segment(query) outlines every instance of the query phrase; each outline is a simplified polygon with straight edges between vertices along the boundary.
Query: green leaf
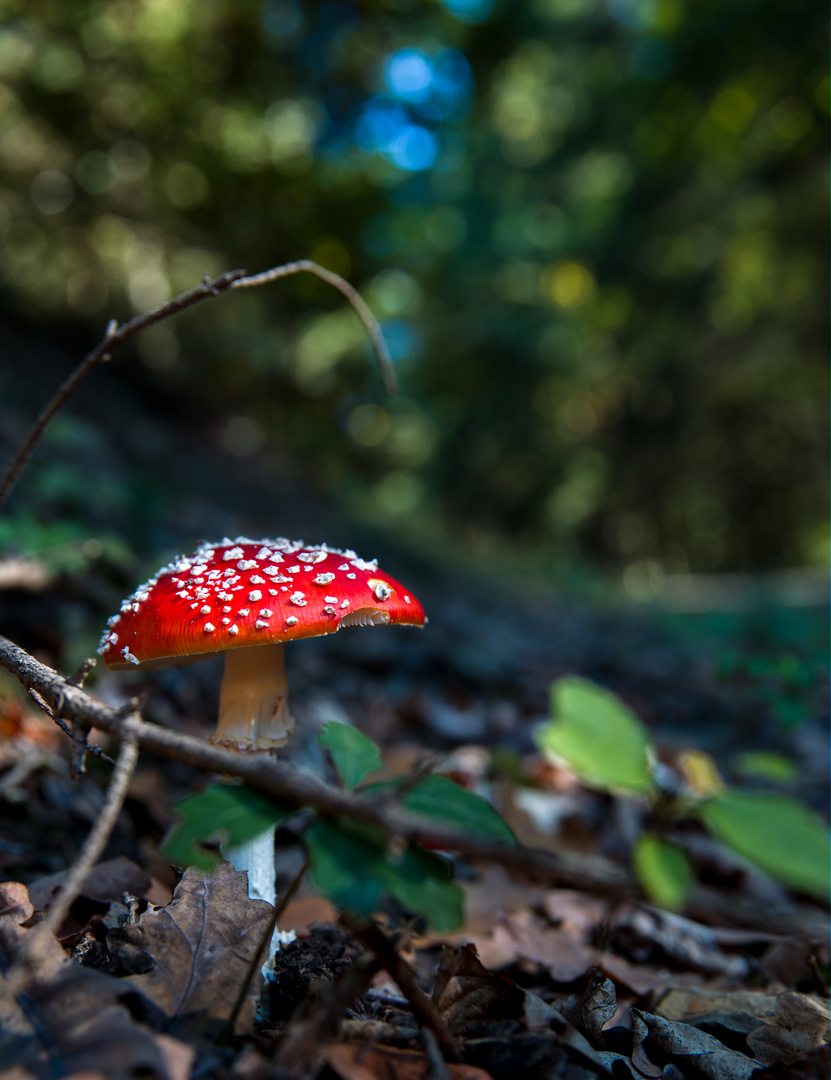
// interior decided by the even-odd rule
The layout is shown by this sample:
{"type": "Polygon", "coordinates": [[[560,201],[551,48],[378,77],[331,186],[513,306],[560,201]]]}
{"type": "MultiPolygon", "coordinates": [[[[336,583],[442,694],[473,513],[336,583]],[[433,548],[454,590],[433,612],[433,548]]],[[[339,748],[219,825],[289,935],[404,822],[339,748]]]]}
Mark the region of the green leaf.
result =
{"type": "Polygon", "coordinates": [[[641,835],[634,849],[632,858],[634,873],[645,894],[657,905],[672,910],[679,910],[683,907],[693,880],[693,870],[687,857],[679,847],[660,838],[654,834],[648,832],[641,835]]]}
{"type": "Polygon", "coordinates": [[[181,802],[173,809],[180,819],[174,826],[164,843],[163,848],[172,861],[180,865],[207,869],[217,861],[217,856],[205,850],[200,844],[217,835],[226,846],[237,846],[254,838],[288,817],[293,811],[246,787],[227,784],[215,784],[181,802]]]}
{"type": "Polygon", "coordinates": [[[400,854],[390,854],[385,836],[378,831],[345,819],[315,821],[303,834],[309,856],[311,873],[317,887],[338,906],[367,916],[377,909],[385,894],[393,895],[406,908],[424,916],[435,929],[442,931],[454,929],[463,923],[463,892],[452,879],[452,870],[448,862],[416,845],[411,845],[400,854]]]}
{"type": "Polygon", "coordinates": [[[792,887],[823,898],[828,898],[831,873],[830,837],[827,826],[801,802],[778,793],[747,791],[727,791],[698,807],[697,814],[712,833],[780,881],[792,887]]]}
{"type": "Polygon", "coordinates": [[[777,753],[759,750],[740,753],[731,763],[736,774],[744,778],[756,779],[776,784],[786,785],[794,782],[798,775],[798,765],[790,758],[777,753]]]}
{"type": "Polygon", "coordinates": [[[565,677],[554,683],[551,690],[552,720],[538,728],[536,739],[542,752],[563,760],[588,784],[603,790],[627,790],[645,794],[652,789],[650,770],[650,741],[647,731],[639,719],[612,693],[588,681],[575,677],[565,677]]]}
{"type": "Polygon", "coordinates": [[[382,763],[378,748],[367,736],[351,725],[332,721],[325,724],[316,741],[328,750],[343,785],[349,790],[354,789],[367,776],[382,769],[382,763]]]}
{"type": "Polygon", "coordinates": [[[428,775],[403,796],[400,803],[409,811],[434,818],[444,823],[458,827],[459,831],[514,845],[516,841],[510,828],[497,812],[480,796],[467,790],[446,776],[438,775],[428,775]]]}

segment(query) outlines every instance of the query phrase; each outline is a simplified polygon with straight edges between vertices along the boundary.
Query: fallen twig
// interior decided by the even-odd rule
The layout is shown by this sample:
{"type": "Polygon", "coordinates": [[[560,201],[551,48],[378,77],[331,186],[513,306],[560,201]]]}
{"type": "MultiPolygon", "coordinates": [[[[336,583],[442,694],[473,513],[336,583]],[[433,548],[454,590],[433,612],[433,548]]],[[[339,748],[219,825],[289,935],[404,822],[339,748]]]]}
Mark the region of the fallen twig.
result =
{"type": "MultiPolygon", "coordinates": [[[[602,895],[632,889],[628,873],[605,859],[535,850],[496,842],[451,828],[431,818],[410,813],[389,800],[347,792],[328,784],[314,774],[268,755],[240,755],[197,739],[145,722],[136,717],[133,723],[139,747],[207,772],[236,776],[285,804],[297,807],[310,807],[327,816],[344,816],[373,826],[394,838],[406,841],[424,841],[435,847],[490,861],[559,886],[575,888],[602,895]]],[[[0,662],[28,688],[33,688],[50,704],[61,698],[64,715],[77,722],[121,736],[124,722],[123,710],[115,710],[89,696],[84,690],[69,685],[59,674],[4,637],[0,636],[0,662]]]]}
{"type": "Polygon", "coordinates": [[[380,964],[398,986],[408,1003],[417,1022],[421,1028],[430,1032],[435,1038],[444,1060],[457,1061],[461,1060],[460,1046],[450,1032],[432,1004],[419,985],[413,971],[387,936],[372,920],[353,916],[346,911],[341,917],[343,924],[360,942],[376,956],[380,964]]]}
{"type": "Polygon", "coordinates": [[[26,940],[26,944],[17,961],[17,969],[10,974],[7,990],[12,996],[22,990],[31,972],[37,968],[46,943],[57,933],[90,872],[98,861],[114,827],[138,760],[139,745],[137,731],[138,719],[132,715],[121,722],[121,747],[102,808],[75,862],[68,872],[51,903],[46,918],[36,926],[26,940]]]}

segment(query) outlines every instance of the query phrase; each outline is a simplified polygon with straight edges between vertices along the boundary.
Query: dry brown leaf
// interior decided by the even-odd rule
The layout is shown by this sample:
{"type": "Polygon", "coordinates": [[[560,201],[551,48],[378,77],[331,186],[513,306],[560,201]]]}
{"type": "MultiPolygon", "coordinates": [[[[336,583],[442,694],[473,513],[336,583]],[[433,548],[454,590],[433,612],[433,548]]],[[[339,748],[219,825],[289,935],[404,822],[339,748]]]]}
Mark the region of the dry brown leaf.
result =
{"type": "Polygon", "coordinates": [[[614,984],[597,969],[594,969],[582,994],[564,1014],[568,1020],[578,1028],[595,1038],[599,1038],[604,1025],[614,1018],[618,1008],[614,984]]]}
{"type": "Polygon", "coordinates": [[[792,1064],[804,1057],[811,1051],[831,1041],[831,1014],[827,1002],[802,993],[786,992],[778,995],[776,1011],[767,1023],[753,1030],[747,1037],[747,1043],[757,1059],[766,1064],[777,1062],[792,1064]]]}
{"type": "Polygon", "coordinates": [[[458,1036],[493,1019],[517,1019],[523,1015],[526,993],[507,975],[489,972],[480,962],[473,946],[467,945],[457,952],[447,947],[442,949],[440,965],[432,993],[432,1003],[452,1033],[458,1036]]]}
{"type": "Polygon", "coordinates": [[[692,987],[684,990],[673,989],[657,1001],[653,1011],[669,1020],[678,1020],[699,1026],[705,1023],[714,1024],[747,1035],[747,1044],[762,1065],[777,1062],[792,1064],[830,1040],[831,1013],[826,1001],[806,994],[787,992],[776,994],[759,991],[739,990],[726,991],[692,987]]]}
{"type": "MultiPolygon", "coordinates": [[[[132,1080],[137,1074],[176,1080],[182,1075],[171,1075],[153,1033],[136,1023],[119,1001],[129,992],[125,982],[69,961],[55,938],[47,938],[39,955],[39,963],[26,987],[25,1011],[7,994],[0,993],[3,1037],[15,1039],[14,1052],[17,1064],[40,1078],[56,1075],[102,1074],[110,1080],[132,1080]]],[[[15,883],[0,884],[0,948],[8,961],[13,961],[30,930],[24,925],[34,912],[25,886],[15,883]]]]}
{"type": "Polygon", "coordinates": [[[649,1059],[646,1043],[649,1039],[663,1052],[677,1058],[681,1062],[688,1058],[694,1059],[688,1063],[703,1076],[715,1080],[747,1080],[755,1070],[761,1067],[761,1063],[745,1055],[729,1049],[717,1039],[689,1025],[673,1021],[632,1008],[633,1061],[638,1069],[648,1076],[660,1076],[663,1070],[649,1059]]]}
{"type": "Polygon", "coordinates": [[[747,1033],[764,1023],[770,1022],[777,1012],[777,994],[756,990],[735,989],[729,990],[693,986],[681,988],[672,987],[656,999],[652,1009],[653,1013],[672,1021],[679,1021],[697,1026],[705,1022],[716,1023],[733,1031],[747,1033]]]}
{"type": "MultiPolygon", "coordinates": [[[[151,884],[150,876],[137,864],[125,856],[119,856],[96,864],[84,880],[79,895],[88,899],[102,903],[121,900],[125,891],[142,898],[151,884]]],[[[29,897],[36,911],[44,910],[51,900],[55,891],[62,883],[66,876],[67,871],[61,871],[37,879],[29,887],[29,897]]]]}
{"type": "Polygon", "coordinates": [[[333,904],[323,896],[304,895],[290,902],[281,916],[279,922],[279,928],[284,931],[294,930],[298,937],[307,937],[312,924],[334,923],[337,919],[337,910],[333,904]]]}
{"type": "MultiPolygon", "coordinates": [[[[134,964],[136,954],[143,954],[153,966],[143,973],[129,976],[127,980],[173,1020],[196,1014],[218,1021],[227,1019],[251,961],[262,939],[272,908],[266,901],[249,899],[246,873],[235,871],[231,865],[224,862],[208,874],[192,869],[186,871],[167,907],[142,914],[136,924],[110,931],[107,944],[117,952],[125,952],[134,964]]],[[[256,971],[236,1026],[238,1031],[251,1030],[263,977],[256,971]]]]}
{"type": "Polygon", "coordinates": [[[514,952],[512,959],[523,958],[539,963],[547,968],[551,976],[556,982],[569,983],[587,973],[597,961],[597,950],[581,938],[570,928],[554,929],[547,926],[529,912],[523,912],[506,916],[500,923],[500,929],[512,940],[514,952]]]}
{"type": "MultiPolygon", "coordinates": [[[[381,1045],[369,1046],[340,1043],[330,1046],[327,1050],[325,1060],[333,1071],[343,1080],[422,1080],[430,1074],[430,1063],[425,1055],[414,1051],[403,1050],[381,1045]]],[[[480,1068],[471,1065],[447,1063],[445,1067],[449,1076],[455,1080],[492,1080],[491,1074],[480,1068]]]]}

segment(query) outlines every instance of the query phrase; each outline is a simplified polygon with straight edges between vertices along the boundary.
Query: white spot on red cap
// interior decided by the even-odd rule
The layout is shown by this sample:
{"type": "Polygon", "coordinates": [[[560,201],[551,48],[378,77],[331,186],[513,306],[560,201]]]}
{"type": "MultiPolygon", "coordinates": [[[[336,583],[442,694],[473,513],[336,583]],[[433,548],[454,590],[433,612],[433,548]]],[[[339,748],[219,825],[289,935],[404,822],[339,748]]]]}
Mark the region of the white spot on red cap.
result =
{"type": "Polygon", "coordinates": [[[233,624],[228,628],[228,632],[233,635],[239,634],[239,629],[237,625],[233,624]]]}
{"type": "Polygon", "coordinates": [[[252,575],[249,579],[250,584],[265,584],[265,579],[257,575],[252,575]]]}
{"type": "Polygon", "coordinates": [[[348,607],[350,602],[347,598],[341,602],[340,608],[343,609],[348,607]]]}
{"type": "Polygon", "coordinates": [[[255,602],[262,599],[262,592],[259,590],[253,590],[247,595],[250,602],[255,602]]]}
{"type": "Polygon", "coordinates": [[[385,582],[373,579],[371,579],[368,583],[375,597],[380,601],[385,601],[392,595],[392,591],[388,584],[385,582]]]}
{"type": "Polygon", "coordinates": [[[296,625],[299,621],[297,617],[293,615],[286,618],[285,622],[287,626],[292,626],[296,625]]]}
{"type": "Polygon", "coordinates": [[[335,574],[330,572],[319,574],[313,579],[314,583],[320,585],[324,585],[329,583],[335,579],[335,574]]]}
{"type": "Polygon", "coordinates": [[[262,546],[255,556],[258,560],[267,559],[271,556],[271,552],[268,547],[262,546]]]}
{"type": "Polygon", "coordinates": [[[327,596],[323,598],[327,604],[334,604],[338,602],[337,597],[327,596]]]}
{"type": "Polygon", "coordinates": [[[255,622],[255,629],[263,629],[269,626],[268,622],[260,619],[255,622]]]}
{"type": "Polygon", "coordinates": [[[256,560],[241,560],[237,565],[237,569],[241,571],[245,571],[259,568],[256,560]]]}
{"type": "Polygon", "coordinates": [[[249,614],[250,609],[246,608],[243,608],[239,610],[238,615],[241,616],[248,616],[249,614]]]}
{"type": "Polygon", "coordinates": [[[200,609],[200,614],[206,615],[210,613],[211,609],[210,605],[203,605],[200,609]]]}
{"type": "Polygon", "coordinates": [[[266,619],[272,617],[273,611],[267,608],[264,608],[259,611],[259,617],[266,619]]]}
{"type": "Polygon", "coordinates": [[[322,550],[312,550],[298,553],[297,558],[300,562],[315,564],[324,560],[327,556],[327,552],[322,550]]]}
{"type": "Polygon", "coordinates": [[[243,558],[244,553],[241,547],[234,547],[225,551],[222,557],[224,562],[243,558]]]}
{"type": "Polygon", "coordinates": [[[302,592],[296,591],[289,598],[290,602],[298,606],[305,606],[307,602],[304,597],[306,595],[302,592]]]}
{"type": "Polygon", "coordinates": [[[211,633],[215,631],[215,626],[210,622],[206,622],[203,628],[205,633],[211,633]]]}

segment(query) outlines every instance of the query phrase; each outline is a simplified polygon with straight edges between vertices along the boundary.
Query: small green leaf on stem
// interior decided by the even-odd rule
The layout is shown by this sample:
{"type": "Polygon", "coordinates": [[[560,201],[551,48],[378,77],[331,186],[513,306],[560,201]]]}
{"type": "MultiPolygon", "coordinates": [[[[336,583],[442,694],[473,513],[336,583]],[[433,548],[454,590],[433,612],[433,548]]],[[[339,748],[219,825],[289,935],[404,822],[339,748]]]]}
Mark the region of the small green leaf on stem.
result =
{"type": "Polygon", "coordinates": [[[828,899],[831,874],[830,836],[827,826],[801,802],[778,793],[728,790],[700,806],[697,811],[698,816],[713,834],[778,880],[791,887],[828,899]]]}
{"type": "Polygon", "coordinates": [[[509,826],[484,798],[467,790],[446,776],[434,774],[424,778],[401,798],[402,805],[411,812],[425,815],[455,826],[462,832],[509,844],[515,844],[516,840],[509,826]]]}
{"type": "Polygon", "coordinates": [[[181,801],[174,809],[180,819],[174,826],[164,843],[164,850],[172,861],[180,865],[208,869],[218,861],[218,857],[201,846],[207,840],[218,836],[227,846],[237,846],[252,839],[286,818],[293,812],[247,787],[227,784],[213,784],[200,793],[181,801]]]}
{"type": "Polygon", "coordinates": [[[386,837],[378,831],[345,819],[315,821],[303,834],[309,856],[312,877],[317,887],[337,905],[362,915],[371,915],[386,895],[391,895],[408,909],[424,916],[435,929],[444,931],[456,928],[463,923],[463,892],[452,879],[452,869],[447,861],[413,843],[401,852],[390,852],[386,837]]]}
{"type": "Polygon", "coordinates": [[[589,785],[604,790],[626,790],[630,792],[646,794],[653,788],[650,771],[650,740],[647,730],[635,714],[613,693],[581,678],[570,676],[556,681],[551,687],[552,720],[537,730],[537,741],[542,752],[563,760],[589,785]]]}
{"type": "Polygon", "coordinates": [[[317,740],[329,753],[343,785],[348,790],[352,790],[369,775],[380,770],[383,766],[378,748],[367,736],[351,725],[332,721],[325,724],[317,740]]]}
{"type": "Polygon", "coordinates": [[[693,880],[693,870],[685,853],[676,845],[666,841],[652,833],[647,832],[640,836],[634,849],[632,859],[634,873],[642,889],[653,903],[671,910],[679,910],[683,907],[693,880]]]}

